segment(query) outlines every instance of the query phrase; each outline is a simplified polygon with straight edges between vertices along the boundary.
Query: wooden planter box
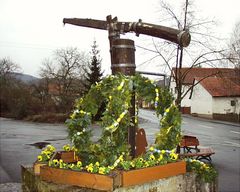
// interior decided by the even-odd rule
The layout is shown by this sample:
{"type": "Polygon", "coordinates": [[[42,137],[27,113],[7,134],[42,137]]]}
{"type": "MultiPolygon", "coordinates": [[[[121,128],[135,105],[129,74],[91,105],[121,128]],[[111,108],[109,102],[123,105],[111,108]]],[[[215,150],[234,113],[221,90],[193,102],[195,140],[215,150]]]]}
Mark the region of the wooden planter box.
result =
{"type": "Polygon", "coordinates": [[[46,165],[47,165],[47,163],[41,162],[36,161],[33,165],[33,170],[35,175],[39,175],[40,173],[40,167],[46,165]]]}
{"type": "Polygon", "coordinates": [[[77,160],[81,160],[79,158],[75,153],[75,151],[67,151],[69,152],[63,151],[59,151],[55,153],[51,159],[53,160],[54,159],[59,159],[57,160],[61,159],[64,161],[62,162],[69,163],[73,163],[79,161],[77,160]]]}
{"type": "Polygon", "coordinates": [[[162,165],[151,167],[140,169],[133,170],[127,171],[123,171],[121,172],[122,176],[122,186],[125,187],[129,186],[142,184],[147,182],[151,182],[151,181],[165,178],[177,175],[186,173],[186,162],[184,161],[179,161],[181,162],[169,163],[165,165],[162,165]]]}
{"type": "Polygon", "coordinates": [[[180,162],[170,163],[169,164],[151,167],[140,169],[135,170],[114,172],[109,175],[103,175],[90,173],[86,172],[76,171],[64,169],[54,168],[47,166],[40,166],[40,178],[45,181],[60,184],[64,184],[77,186],[87,188],[102,190],[108,191],[112,191],[116,188],[121,187],[125,187],[134,185],[138,185],[142,184],[156,180],[173,176],[186,173],[186,164],[185,160],[180,162]]]}
{"type": "Polygon", "coordinates": [[[87,188],[102,190],[107,191],[111,191],[115,189],[116,188],[121,186],[121,177],[119,173],[115,172],[109,175],[92,174],[92,173],[76,171],[63,169],[48,167],[50,166],[42,166],[40,172],[40,178],[48,182],[51,182],[59,184],[64,184],[77,186],[87,188]]]}
{"type": "MultiPolygon", "coordinates": [[[[74,151],[67,151],[69,152],[63,151],[57,151],[59,152],[55,152],[51,159],[51,160],[56,159],[60,160],[61,159],[66,163],[74,163],[78,161],[79,159],[79,158],[75,153],[74,151]]],[[[40,173],[40,167],[48,164],[48,162],[40,162],[36,161],[33,165],[34,174],[37,175],[41,174],[40,173]]]]}

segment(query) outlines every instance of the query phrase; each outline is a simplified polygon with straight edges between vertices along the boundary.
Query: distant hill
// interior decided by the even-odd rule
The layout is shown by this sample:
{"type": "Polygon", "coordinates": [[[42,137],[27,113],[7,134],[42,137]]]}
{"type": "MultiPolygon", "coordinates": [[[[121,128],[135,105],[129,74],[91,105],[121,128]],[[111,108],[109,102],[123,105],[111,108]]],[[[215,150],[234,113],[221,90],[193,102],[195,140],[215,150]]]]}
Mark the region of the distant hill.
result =
{"type": "Polygon", "coordinates": [[[40,78],[35,77],[31,75],[20,73],[13,73],[13,75],[12,73],[13,77],[17,78],[16,79],[28,84],[34,84],[39,82],[40,78]]]}

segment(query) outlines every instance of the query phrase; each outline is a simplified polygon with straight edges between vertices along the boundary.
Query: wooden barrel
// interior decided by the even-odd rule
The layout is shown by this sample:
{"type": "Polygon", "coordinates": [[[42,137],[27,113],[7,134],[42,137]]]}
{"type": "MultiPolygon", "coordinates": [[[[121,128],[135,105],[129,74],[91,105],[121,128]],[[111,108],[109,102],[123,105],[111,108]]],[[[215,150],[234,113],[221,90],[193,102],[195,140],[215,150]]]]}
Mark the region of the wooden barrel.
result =
{"type": "Polygon", "coordinates": [[[135,49],[134,42],[133,40],[125,39],[114,39],[112,42],[111,51],[110,49],[111,55],[111,67],[113,76],[115,74],[121,73],[125,75],[134,75],[135,73],[136,66],[135,63],[135,49]]]}

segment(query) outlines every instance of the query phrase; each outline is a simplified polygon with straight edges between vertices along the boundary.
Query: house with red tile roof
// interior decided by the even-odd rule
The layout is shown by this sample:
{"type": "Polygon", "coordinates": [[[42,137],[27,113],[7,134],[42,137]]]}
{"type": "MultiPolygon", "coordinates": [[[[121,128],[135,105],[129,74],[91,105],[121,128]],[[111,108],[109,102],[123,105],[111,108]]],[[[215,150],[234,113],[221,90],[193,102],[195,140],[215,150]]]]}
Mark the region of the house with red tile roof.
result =
{"type": "MultiPolygon", "coordinates": [[[[240,122],[240,69],[220,68],[181,68],[181,76],[185,78],[182,79],[183,85],[183,91],[190,90],[182,101],[181,105],[183,113],[188,113],[200,116],[216,119],[240,122]]],[[[176,85],[173,79],[170,85],[172,92],[175,88],[176,85]]],[[[173,69],[172,73],[176,73],[176,69],[173,69]]]]}

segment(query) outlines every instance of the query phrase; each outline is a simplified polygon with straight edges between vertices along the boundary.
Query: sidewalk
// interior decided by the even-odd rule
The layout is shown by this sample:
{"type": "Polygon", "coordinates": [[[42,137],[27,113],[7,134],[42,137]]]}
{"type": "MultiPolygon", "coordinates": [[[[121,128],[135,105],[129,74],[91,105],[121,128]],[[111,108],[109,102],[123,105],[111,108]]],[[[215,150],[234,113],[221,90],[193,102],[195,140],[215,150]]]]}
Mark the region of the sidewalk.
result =
{"type": "Polygon", "coordinates": [[[0,184],[0,192],[22,192],[21,185],[21,183],[2,183],[4,184],[0,184]]]}
{"type": "Polygon", "coordinates": [[[218,120],[207,118],[201,117],[197,117],[187,114],[182,114],[182,117],[194,119],[197,119],[209,122],[212,122],[220,124],[229,125],[233,126],[240,127],[240,123],[231,122],[218,120]]]}

